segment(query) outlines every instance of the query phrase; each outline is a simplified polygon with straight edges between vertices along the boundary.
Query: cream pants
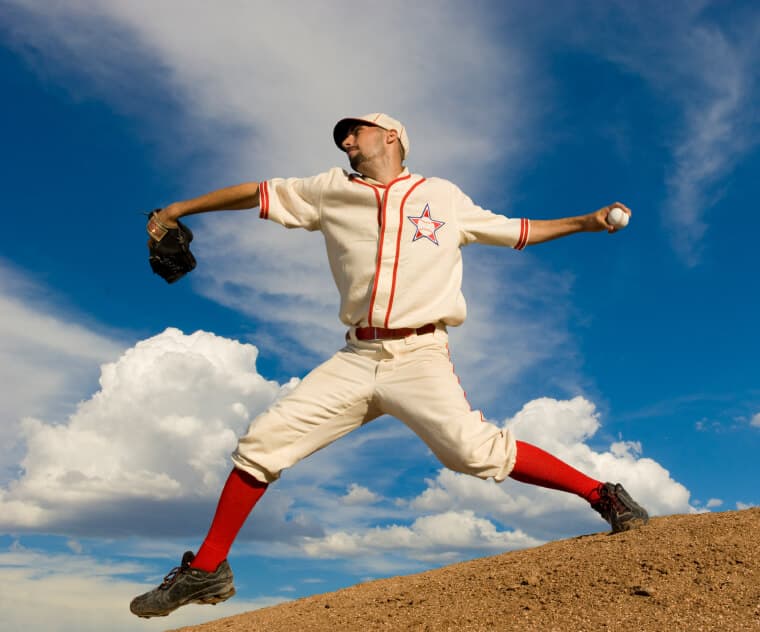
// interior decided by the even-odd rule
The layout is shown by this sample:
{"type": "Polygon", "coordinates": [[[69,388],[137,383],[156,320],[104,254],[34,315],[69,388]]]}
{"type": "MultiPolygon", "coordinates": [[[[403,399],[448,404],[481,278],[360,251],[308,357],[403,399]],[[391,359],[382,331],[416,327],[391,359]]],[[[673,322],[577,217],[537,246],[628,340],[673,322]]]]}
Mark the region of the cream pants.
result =
{"type": "Polygon", "coordinates": [[[514,466],[516,451],[514,439],[509,431],[484,421],[480,412],[472,410],[453,368],[448,351],[448,337],[445,329],[439,328],[434,332],[396,340],[360,341],[350,331],[346,347],[309,373],[295,389],[253,420],[246,435],[241,438],[232,458],[236,467],[249,473],[262,482],[272,482],[278,478],[283,470],[384,413],[400,420],[419,436],[446,467],[482,478],[505,479],[514,466]]]}

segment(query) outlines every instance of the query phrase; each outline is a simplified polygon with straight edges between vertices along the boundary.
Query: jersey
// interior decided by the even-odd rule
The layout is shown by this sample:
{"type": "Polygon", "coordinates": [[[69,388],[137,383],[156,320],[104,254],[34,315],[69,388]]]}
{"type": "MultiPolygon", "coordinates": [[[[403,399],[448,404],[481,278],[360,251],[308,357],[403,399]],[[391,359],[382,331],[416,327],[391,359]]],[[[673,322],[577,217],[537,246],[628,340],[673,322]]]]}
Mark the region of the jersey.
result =
{"type": "Polygon", "coordinates": [[[454,184],[444,179],[423,177],[405,170],[387,186],[337,167],[310,178],[276,178],[260,183],[260,216],[288,227],[322,232],[332,275],[340,295],[339,319],[347,326],[397,328],[417,328],[429,323],[457,326],[466,319],[466,303],[462,293],[462,246],[474,243],[508,246],[520,250],[528,243],[531,222],[524,218],[510,218],[479,207],[454,184]]]}

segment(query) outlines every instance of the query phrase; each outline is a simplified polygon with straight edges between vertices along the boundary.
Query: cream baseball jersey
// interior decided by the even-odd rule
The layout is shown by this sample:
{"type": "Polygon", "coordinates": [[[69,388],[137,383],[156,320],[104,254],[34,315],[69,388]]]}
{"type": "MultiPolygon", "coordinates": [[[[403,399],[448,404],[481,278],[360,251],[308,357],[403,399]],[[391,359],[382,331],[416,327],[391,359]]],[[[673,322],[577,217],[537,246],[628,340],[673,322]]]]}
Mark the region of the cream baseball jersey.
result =
{"type": "Polygon", "coordinates": [[[524,248],[529,238],[530,222],[523,218],[509,218],[479,207],[454,184],[444,179],[423,177],[405,170],[386,186],[336,167],[326,172],[307,178],[273,179],[260,183],[260,216],[291,228],[298,227],[323,233],[332,274],[340,294],[340,319],[345,325],[393,328],[417,328],[431,322],[454,326],[461,324],[466,316],[466,304],[461,291],[462,273],[461,246],[476,243],[524,248]]]}

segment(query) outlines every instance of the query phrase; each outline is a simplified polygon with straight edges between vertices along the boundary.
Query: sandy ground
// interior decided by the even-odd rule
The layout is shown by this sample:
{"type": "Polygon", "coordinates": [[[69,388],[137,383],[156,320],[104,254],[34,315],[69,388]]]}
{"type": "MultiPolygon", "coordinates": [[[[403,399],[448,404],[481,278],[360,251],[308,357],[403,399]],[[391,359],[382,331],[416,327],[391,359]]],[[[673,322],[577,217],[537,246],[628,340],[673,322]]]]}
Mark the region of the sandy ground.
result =
{"type": "Polygon", "coordinates": [[[760,631],[760,507],[740,511],[655,518],[644,528],[620,535],[595,534],[554,542],[535,548],[467,562],[415,575],[373,581],[331,593],[315,596],[196,626],[180,628],[184,632],[361,632],[374,630],[393,631],[585,631],[608,630],[651,631],[760,631]]]}

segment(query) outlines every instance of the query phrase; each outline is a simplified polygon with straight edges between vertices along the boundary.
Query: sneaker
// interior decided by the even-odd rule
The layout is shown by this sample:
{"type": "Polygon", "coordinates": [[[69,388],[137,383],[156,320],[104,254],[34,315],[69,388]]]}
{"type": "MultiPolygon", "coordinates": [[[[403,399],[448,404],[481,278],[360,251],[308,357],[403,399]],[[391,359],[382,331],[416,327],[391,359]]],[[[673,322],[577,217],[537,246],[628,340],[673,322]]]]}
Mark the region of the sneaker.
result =
{"type": "Polygon", "coordinates": [[[649,518],[647,511],[635,502],[622,485],[607,482],[599,487],[600,498],[597,502],[592,504],[592,508],[600,514],[612,527],[612,532],[616,533],[632,529],[647,523],[649,518]]]}
{"type": "Polygon", "coordinates": [[[173,568],[158,587],[133,599],[130,605],[131,612],[140,617],[146,618],[158,616],[165,616],[181,606],[191,603],[214,604],[227,600],[235,594],[232,571],[226,560],[222,561],[213,573],[189,567],[195,556],[190,550],[183,555],[180,567],[173,568]]]}

